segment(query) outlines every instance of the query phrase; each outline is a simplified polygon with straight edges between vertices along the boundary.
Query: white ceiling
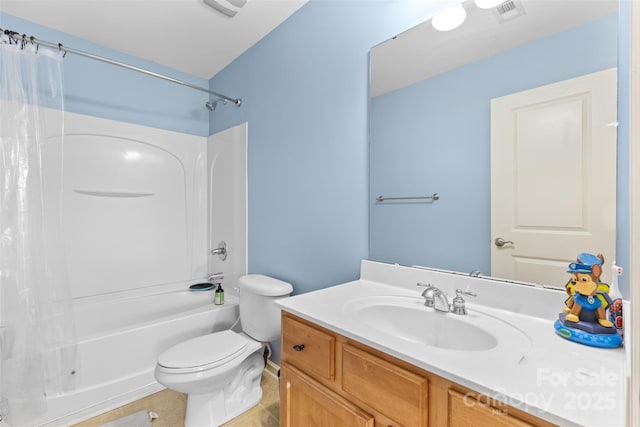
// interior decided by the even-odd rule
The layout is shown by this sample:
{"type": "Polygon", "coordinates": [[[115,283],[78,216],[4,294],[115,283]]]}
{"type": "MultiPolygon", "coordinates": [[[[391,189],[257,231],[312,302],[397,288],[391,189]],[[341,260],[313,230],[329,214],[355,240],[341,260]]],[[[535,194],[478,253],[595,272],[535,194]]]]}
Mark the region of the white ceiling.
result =
{"type": "Polygon", "coordinates": [[[484,10],[477,8],[472,0],[466,0],[463,5],[468,14],[465,22],[458,28],[448,32],[435,31],[429,20],[372,49],[371,56],[371,97],[378,96],[451,70],[477,61],[535,40],[593,20],[617,11],[618,0],[514,0],[527,12],[523,15],[500,24],[497,19],[493,10],[484,10]]]}
{"type": "MultiPolygon", "coordinates": [[[[142,58],[206,79],[212,77],[280,24],[309,0],[250,0],[234,17],[230,18],[203,4],[201,0],[0,0],[0,11],[142,58]]],[[[14,31],[25,32],[19,28],[7,28],[14,31]]],[[[44,40],[56,43],[61,41],[49,40],[40,36],[44,40]]],[[[28,34],[38,38],[39,34],[28,34]]]]}
{"type": "MultiPolygon", "coordinates": [[[[230,18],[205,5],[201,0],[0,0],[0,11],[139,57],[206,79],[211,78],[304,5],[309,0],[249,0],[234,18],[230,18]]],[[[449,32],[438,32],[427,22],[399,35],[394,39],[375,47],[371,55],[371,96],[377,96],[531,41],[589,21],[617,10],[617,0],[514,0],[524,6],[527,13],[523,16],[499,25],[491,10],[479,10],[471,0],[466,0],[463,5],[467,11],[467,18],[461,27],[449,32]]],[[[23,32],[21,28],[9,28],[14,31],[23,32]]]]}

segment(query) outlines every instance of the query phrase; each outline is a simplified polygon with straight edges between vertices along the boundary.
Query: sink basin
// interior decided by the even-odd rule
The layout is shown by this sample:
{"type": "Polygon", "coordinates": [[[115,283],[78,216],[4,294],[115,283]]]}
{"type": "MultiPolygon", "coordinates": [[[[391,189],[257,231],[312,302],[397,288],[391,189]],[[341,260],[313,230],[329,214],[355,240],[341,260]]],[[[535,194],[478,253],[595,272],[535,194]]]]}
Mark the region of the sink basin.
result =
{"type": "Polygon", "coordinates": [[[424,299],[413,297],[389,296],[375,296],[354,299],[346,302],[342,310],[352,315],[355,321],[359,322],[376,331],[402,340],[437,348],[461,351],[486,351],[496,349],[501,342],[511,345],[525,345],[529,342],[528,337],[517,329],[495,317],[471,309],[467,315],[459,315],[436,311],[423,305],[424,299]]]}

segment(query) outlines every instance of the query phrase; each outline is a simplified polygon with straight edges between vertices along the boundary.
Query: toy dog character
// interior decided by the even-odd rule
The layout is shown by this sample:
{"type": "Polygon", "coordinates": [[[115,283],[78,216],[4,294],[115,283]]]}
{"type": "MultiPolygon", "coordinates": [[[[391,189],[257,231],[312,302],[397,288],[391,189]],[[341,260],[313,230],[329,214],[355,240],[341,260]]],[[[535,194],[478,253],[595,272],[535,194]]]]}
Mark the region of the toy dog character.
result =
{"type": "Polygon", "coordinates": [[[602,271],[602,265],[604,262],[604,258],[601,253],[596,256],[589,254],[581,254],[578,258],[578,262],[570,263],[568,272],[571,272],[571,279],[567,286],[567,291],[570,295],[566,302],[566,321],[576,323],[580,321],[583,312],[593,312],[598,322],[601,326],[609,328],[613,327],[612,321],[607,320],[605,309],[607,303],[606,299],[601,298],[598,291],[601,285],[599,281],[602,271]]]}

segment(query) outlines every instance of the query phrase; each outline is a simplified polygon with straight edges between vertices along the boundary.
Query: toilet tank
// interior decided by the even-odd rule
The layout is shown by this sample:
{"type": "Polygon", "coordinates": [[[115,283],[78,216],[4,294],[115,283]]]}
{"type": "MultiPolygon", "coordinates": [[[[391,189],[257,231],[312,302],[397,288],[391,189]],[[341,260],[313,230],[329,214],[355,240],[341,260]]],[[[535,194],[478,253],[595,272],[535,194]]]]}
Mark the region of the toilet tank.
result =
{"type": "Polygon", "coordinates": [[[241,323],[243,331],[256,340],[263,342],[270,342],[279,338],[281,330],[280,307],[274,301],[281,298],[289,296],[293,290],[292,285],[286,282],[270,277],[258,274],[251,274],[240,277],[238,284],[240,291],[239,303],[241,323]]]}

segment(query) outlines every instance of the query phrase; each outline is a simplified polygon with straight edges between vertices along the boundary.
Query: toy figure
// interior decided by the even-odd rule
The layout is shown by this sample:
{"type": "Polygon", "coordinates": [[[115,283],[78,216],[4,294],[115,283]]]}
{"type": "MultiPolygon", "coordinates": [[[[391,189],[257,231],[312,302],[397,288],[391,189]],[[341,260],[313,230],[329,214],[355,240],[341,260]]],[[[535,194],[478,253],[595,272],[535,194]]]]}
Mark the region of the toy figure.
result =
{"type": "Polygon", "coordinates": [[[565,320],[576,323],[580,321],[580,317],[584,309],[588,321],[594,316],[586,314],[593,311],[599,324],[604,327],[613,327],[612,321],[607,320],[605,309],[611,304],[605,293],[608,290],[599,289],[602,266],[604,259],[603,255],[599,254],[595,257],[590,254],[581,254],[576,263],[570,263],[568,272],[571,272],[571,279],[566,289],[572,291],[569,299],[564,303],[568,306],[564,311],[570,313],[566,315],[565,320]]]}
{"type": "Polygon", "coordinates": [[[600,281],[604,259],[603,254],[594,255],[587,253],[581,253],[575,262],[570,263],[568,273],[571,273],[571,279],[566,285],[566,290],[569,296],[565,302],[566,306],[554,325],[557,333],[564,338],[592,346],[609,348],[618,347],[622,342],[622,338],[611,321],[607,319],[606,310],[611,303],[608,293],[610,287],[600,281]]]}

